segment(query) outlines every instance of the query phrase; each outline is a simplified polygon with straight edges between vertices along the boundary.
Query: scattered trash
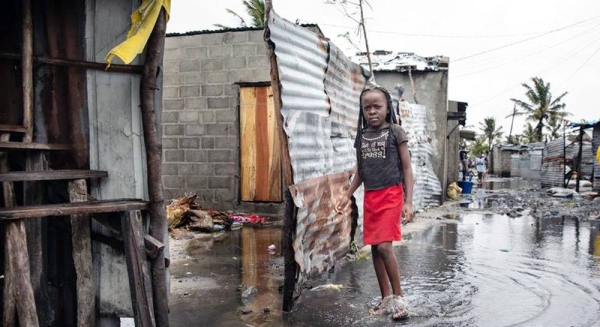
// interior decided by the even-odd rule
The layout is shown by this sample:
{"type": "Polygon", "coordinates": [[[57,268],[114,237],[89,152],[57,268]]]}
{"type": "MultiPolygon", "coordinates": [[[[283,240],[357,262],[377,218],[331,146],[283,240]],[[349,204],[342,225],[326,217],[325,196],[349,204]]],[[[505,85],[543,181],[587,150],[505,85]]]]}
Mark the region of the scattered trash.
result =
{"type": "Polygon", "coordinates": [[[275,254],[276,248],[277,247],[273,244],[272,244],[268,246],[268,252],[271,254],[275,254]]]}
{"type": "Polygon", "coordinates": [[[451,199],[455,200],[459,198],[462,191],[462,190],[455,181],[448,186],[447,191],[446,193],[449,199],[451,199]]]}
{"type": "Polygon", "coordinates": [[[251,309],[242,309],[241,312],[244,316],[245,315],[249,314],[253,312],[251,309]]]}
{"type": "Polygon", "coordinates": [[[342,284],[323,284],[325,285],[320,285],[312,288],[309,290],[314,291],[327,291],[331,290],[336,291],[342,291],[340,290],[344,287],[343,286],[342,284]]]}

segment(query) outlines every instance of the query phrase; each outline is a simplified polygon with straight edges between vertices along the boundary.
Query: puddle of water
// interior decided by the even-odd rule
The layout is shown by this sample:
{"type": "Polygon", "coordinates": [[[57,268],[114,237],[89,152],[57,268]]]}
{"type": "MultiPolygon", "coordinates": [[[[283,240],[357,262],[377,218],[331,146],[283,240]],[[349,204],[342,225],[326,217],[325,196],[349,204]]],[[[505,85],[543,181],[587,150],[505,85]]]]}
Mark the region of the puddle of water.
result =
{"type": "MultiPolygon", "coordinates": [[[[403,288],[411,309],[410,320],[395,325],[431,326],[600,326],[600,242],[598,223],[559,218],[537,219],[527,216],[516,219],[498,215],[466,214],[453,223],[442,224],[423,232],[415,233],[403,244],[395,248],[401,271],[403,288]]],[[[187,266],[172,267],[171,326],[180,326],[312,326],[389,326],[393,323],[385,317],[369,316],[367,306],[380,295],[371,260],[351,262],[337,268],[335,272],[313,282],[313,286],[330,283],[342,286],[321,291],[305,290],[292,313],[281,315],[281,295],[278,290],[282,281],[283,261],[279,254],[281,238],[279,228],[249,229],[227,233],[227,238],[216,243],[205,240],[190,246],[191,256],[187,266]],[[254,285],[259,291],[247,301],[242,300],[242,291],[235,290],[239,284],[254,285]],[[193,280],[183,288],[190,294],[185,296],[178,290],[178,280],[193,280]],[[277,245],[277,254],[270,254],[267,249],[270,244],[277,245]],[[197,277],[185,277],[186,270],[192,270],[197,277]],[[243,315],[240,310],[253,310],[243,315]]]]}

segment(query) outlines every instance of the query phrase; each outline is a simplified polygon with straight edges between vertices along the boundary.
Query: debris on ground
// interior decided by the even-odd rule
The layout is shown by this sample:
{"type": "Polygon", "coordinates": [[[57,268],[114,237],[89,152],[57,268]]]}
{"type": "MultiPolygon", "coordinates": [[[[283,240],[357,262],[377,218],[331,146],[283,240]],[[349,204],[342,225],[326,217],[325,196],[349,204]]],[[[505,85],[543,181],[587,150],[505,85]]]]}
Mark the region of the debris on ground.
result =
{"type": "Polygon", "coordinates": [[[312,291],[342,291],[340,290],[344,287],[343,286],[342,284],[325,284],[323,285],[319,285],[310,289],[312,291]]]}
{"type": "Polygon", "coordinates": [[[459,198],[462,191],[462,190],[455,181],[448,186],[447,191],[446,193],[449,199],[451,199],[455,200],[459,198]]]}
{"type": "Polygon", "coordinates": [[[215,210],[204,210],[201,205],[196,202],[197,194],[190,193],[183,196],[181,198],[173,199],[170,204],[166,206],[166,213],[169,230],[172,232],[176,229],[182,229],[207,233],[218,232],[231,229],[246,224],[263,224],[267,223],[267,218],[255,214],[233,213],[227,213],[215,210]]]}

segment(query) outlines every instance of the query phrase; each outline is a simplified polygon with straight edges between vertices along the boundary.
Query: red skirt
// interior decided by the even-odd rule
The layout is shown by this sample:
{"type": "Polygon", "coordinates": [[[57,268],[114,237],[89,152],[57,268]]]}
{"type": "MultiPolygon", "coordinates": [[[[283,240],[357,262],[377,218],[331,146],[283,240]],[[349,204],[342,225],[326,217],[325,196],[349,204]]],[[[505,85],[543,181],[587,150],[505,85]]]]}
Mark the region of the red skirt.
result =
{"type": "Polygon", "coordinates": [[[401,240],[401,215],[404,197],[402,183],[384,189],[369,191],[365,190],[364,195],[364,219],[363,234],[364,244],[375,245],[390,241],[397,241],[401,240]]]}

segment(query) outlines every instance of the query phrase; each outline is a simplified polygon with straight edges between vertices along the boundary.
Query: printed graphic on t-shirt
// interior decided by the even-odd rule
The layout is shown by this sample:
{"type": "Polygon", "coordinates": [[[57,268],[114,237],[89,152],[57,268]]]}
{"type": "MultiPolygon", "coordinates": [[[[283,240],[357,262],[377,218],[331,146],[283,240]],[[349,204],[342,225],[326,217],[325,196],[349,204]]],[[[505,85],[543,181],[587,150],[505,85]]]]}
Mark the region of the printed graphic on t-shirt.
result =
{"type": "Polygon", "coordinates": [[[386,131],[379,136],[375,138],[370,139],[364,136],[363,135],[363,140],[361,146],[362,159],[379,158],[386,158],[386,145],[387,137],[390,131],[386,131]]]}

